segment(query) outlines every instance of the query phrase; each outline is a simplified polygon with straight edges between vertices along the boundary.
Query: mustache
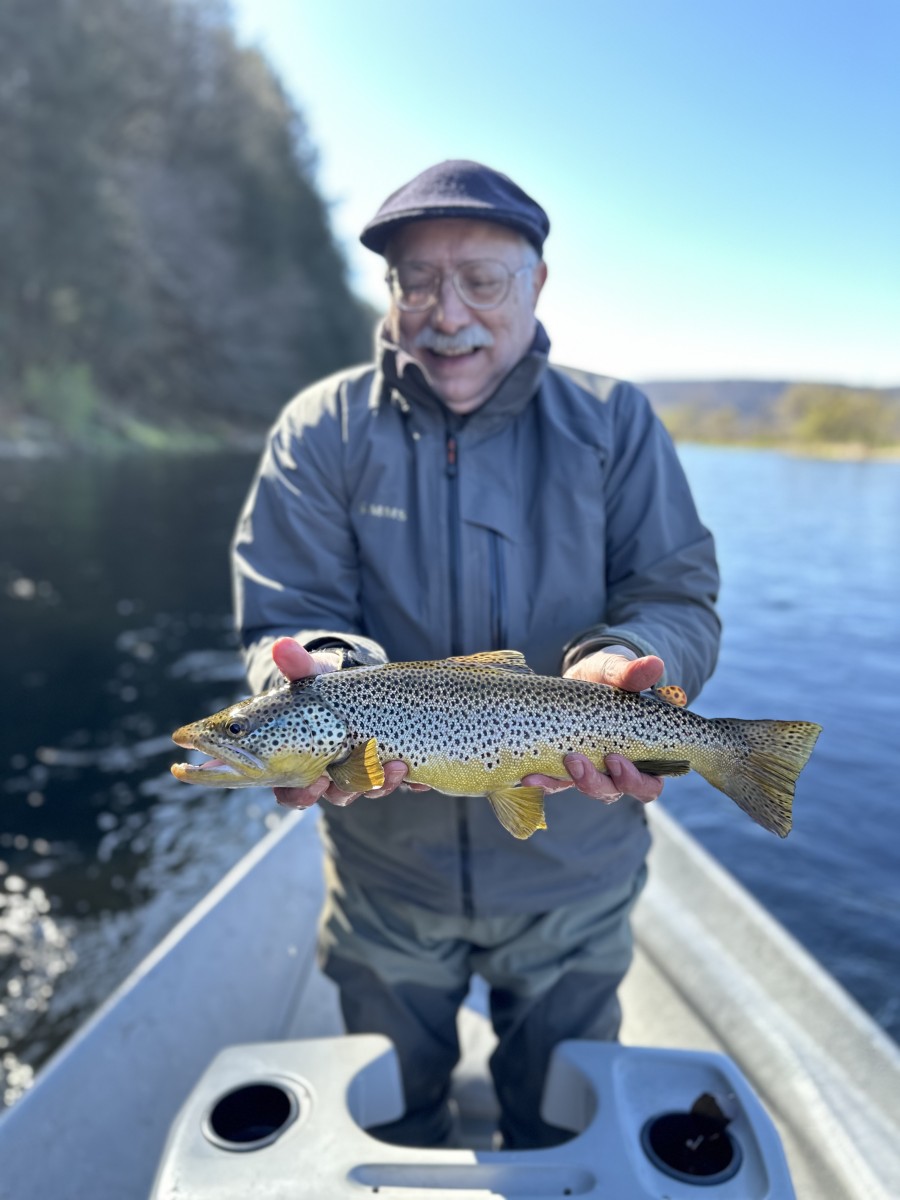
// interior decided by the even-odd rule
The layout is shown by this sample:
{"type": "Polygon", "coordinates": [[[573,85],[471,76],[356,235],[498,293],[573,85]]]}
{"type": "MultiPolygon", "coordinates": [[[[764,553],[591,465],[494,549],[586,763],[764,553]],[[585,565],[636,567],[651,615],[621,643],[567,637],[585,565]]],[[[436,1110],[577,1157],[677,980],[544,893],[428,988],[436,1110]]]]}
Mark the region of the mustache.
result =
{"type": "Polygon", "coordinates": [[[452,334],[444,334],[426,325],[414,339],[413,346],[417,349],[427,349],[440,353],[458,353],[479,348],[494,346],[494,336],[481,324],[475,322],[452,334]]]}

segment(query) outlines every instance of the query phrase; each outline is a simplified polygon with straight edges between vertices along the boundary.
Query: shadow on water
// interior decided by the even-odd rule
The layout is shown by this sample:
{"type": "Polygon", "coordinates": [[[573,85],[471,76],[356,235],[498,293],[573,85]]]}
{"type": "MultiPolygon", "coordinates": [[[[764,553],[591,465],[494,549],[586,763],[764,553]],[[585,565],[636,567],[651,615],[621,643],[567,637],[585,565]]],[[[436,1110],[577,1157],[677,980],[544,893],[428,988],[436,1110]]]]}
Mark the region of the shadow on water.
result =
{"type": "MultiPolygon", "coordinates": [[[[230,623],[227,543],[255,464],[253,455],[220,455],[193,459],[139,458],[110,462],[4,462],[0,484],[0,618],[5,633],[2,666],[6,720],[0,724],[0,1099],[13,1102],[37,1068],[279,815],[268,793],[185,788],[167,770],[179,754],[169,737],[178,724],[224,705],[245,689],[230,623]]],[[[798,789],[795,830],[785,843],[765,833],[695,777],[667,782],[665,801],[694,834],[836,975],[887,1030],[899,1036],[900,873],[896,857],[895,748],[899,693],[900,465],[803,462],[776,455],[685,447],[682,455],[704,519],[717,535],[724,579],[721,606],[725,629],[720,666],[695,708],[708,715],[791,717],[818,721],[826,728],[798,789]]]]}

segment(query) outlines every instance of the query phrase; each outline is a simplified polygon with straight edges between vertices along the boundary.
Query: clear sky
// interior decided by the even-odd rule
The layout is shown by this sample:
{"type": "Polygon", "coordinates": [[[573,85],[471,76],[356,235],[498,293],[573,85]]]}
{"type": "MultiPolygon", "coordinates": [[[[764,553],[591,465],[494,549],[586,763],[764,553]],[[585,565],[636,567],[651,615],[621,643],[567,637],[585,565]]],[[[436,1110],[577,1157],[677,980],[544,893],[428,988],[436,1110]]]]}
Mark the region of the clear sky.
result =
{"type": "Polygon", "coordinates": [[[390,0],[232,0],[240,40],[261,46],[304,115],[319,156],[318,180],[360,294],[383,306],[383,262],[356,243],[358,232],[387,194],[426,166],[446,158],[474,158],[508,173],[546,208],[553,226],[544,251],[551,274],[539,307],[557,362],[627,378],[785,378],[900,386],[900,0],[390,0]]]}

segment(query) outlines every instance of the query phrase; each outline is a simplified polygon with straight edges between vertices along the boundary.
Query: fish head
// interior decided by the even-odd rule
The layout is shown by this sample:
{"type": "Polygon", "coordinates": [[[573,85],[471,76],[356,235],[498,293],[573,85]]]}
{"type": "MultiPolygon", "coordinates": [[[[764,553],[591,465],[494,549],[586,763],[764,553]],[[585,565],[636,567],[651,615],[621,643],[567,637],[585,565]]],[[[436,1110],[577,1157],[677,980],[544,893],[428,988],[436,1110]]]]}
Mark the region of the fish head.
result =
{"type": "Polygon", "coordinates": [[[171,765],[172,774],[181,781],[212,787],[274,786],[305,787],[320,776],[330,762],[346,750],[347,728],[334,712],[319,700],[314,690],[314,677],[278,686],[270,691],[236,703],[210,716],[179,728],[172,736],[177,745],[201,751],[211,758],[198,764],[181,763],[171,765]]]}

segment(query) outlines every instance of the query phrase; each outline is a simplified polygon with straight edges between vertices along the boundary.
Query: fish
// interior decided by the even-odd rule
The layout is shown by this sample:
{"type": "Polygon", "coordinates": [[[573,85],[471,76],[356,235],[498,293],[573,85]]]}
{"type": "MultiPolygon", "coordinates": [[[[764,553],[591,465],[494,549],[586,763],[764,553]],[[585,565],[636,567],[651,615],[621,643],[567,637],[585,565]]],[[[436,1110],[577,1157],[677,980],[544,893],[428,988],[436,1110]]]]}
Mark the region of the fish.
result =
{"type": "Polygon", "coordinates": [[[657,776],[681,776],[693,770],[730,798],[758,824],[784,838],[791,829],[795,785],[822,728],[814,722],[703,717],[686,707],[686,695],[675,685],[638,693],[583,680],[535,674],[519,650],[499,650],[432,661],[399,662],[351,668],[284,682],[179,729],[172,736],[177,744],[212,756],[202,763],[174,763],[170,770],[180,781],[214,787],[307,786],[325,772],[346,792],[365,792],[384,785],[383,763],[397,759],[407,764],[407,779],[450,795],[485,796],[499,821],[516,838],[525,839],[546,826],[543,788],[521,784],[532,773],[567,779],[564,757],[572,752],[584,755],[603,771],[607,754],[624,755],[642,772],[657,776]]]}

